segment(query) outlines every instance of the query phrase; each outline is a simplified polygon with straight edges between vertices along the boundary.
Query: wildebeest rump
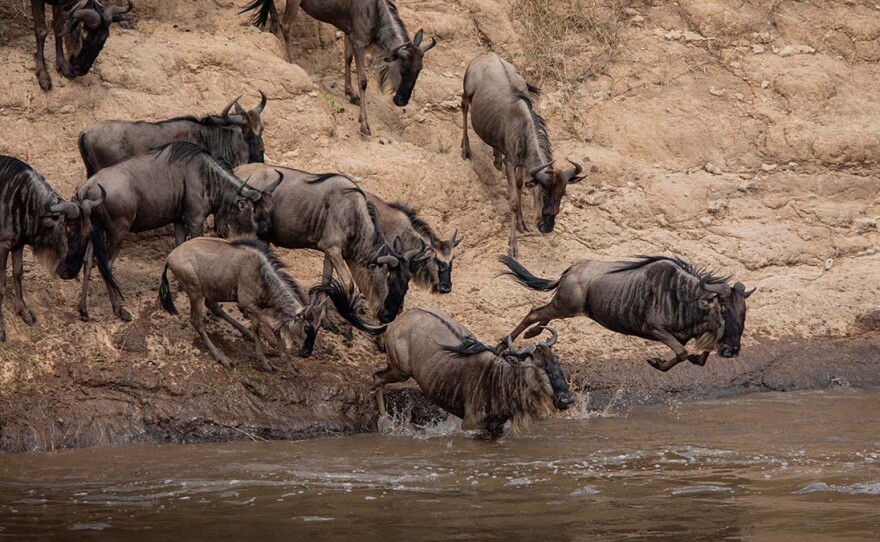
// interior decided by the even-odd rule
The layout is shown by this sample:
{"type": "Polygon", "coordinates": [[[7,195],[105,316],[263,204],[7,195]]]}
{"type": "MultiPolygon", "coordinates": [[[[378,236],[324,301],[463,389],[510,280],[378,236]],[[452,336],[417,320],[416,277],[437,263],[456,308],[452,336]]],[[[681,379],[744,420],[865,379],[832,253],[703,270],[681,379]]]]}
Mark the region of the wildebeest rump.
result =
{"type": "Polygon", "coordinates": [[[383,385],[413,378],[428,398],[449,412],[462,419],[462,430],[481,430],[493,439],[501,436],[504,424],[510,419],[515,427],[520,427],[557,409],[566,410],[574,401],[552,347],[556,340],[556,332],[550,328],[551,340],[515,350],[510,342],[506,350],[500,350],[483,344],[464,326],[440,310],[409,309],[388,326],[385,336],[385,345],[388,362],[387,368],[375,373],[374,382],[380,416],[385,416],[383,385]]]}
{"type": "Polygon", "coordinates": [[[347,289],[355,283],[354,273],[360,271],[367,276],[377,270],[385,283],[377,286],[382,292],[361,292],[372,300],[381,300],[381,306],[376,307],[380,321],[389,322],[401,311],[411,275],[407,263],[418,253],[404,253],[399,246],[389,245],[385,240],[374,209],[356,183],[343,175],[334,173],[314,174],[298,170],[262,164],[248,164],[235,169],[237,176],[248,179],[254,187],[259,188],[278,177],[276,171],[284,173],[284,181],[273,193],[272,231],[266,239],[278,246],[291,249],[313,248],[324,252],[323,284],[329,285],[334,269],[347,289]]]}
{"type": "Polygon", "coordinates": [[[66,202],[58,195],[40,174],[27,164],[13,157],[0,156],[0,342],[5,341],[6,336],[2,312],[2,303],[5,290],[6,265],[10,252],[12,253],[15,312],[30,326],[35,322],[35,317],[25,303],[23,296],[23,248],[30,245],[37,260],[43,263],[49,273],[64,279],[74,279],[81,269],[89,240],[93,240],[100,270],[111,289],[118,289],[107,262],[102,240],[93,234],[90,218],[93,209],[103,202],[103,189],[99,187],[97,199],[86,199],[66,202]]]}
{"type": "Polygon", "coordinates": [[[155,122],[111,120],[97,123],[89,127],[80,134],[78,142],[80,153],[87,171],[87,179],[104,168],[114,165],[133,157],[148,154],[160,146],[179,141],[194,143],[206,149],[216,158],[221,158],[232,167],[251,162],[263,162],[264,154],[262,113],[268,101],[267,96],[260,90],[261,102],[253,109],[246,111],[238,104],[238,97],[230,102],[219,116],[206,116],[202,118],[186,116],[155,122]],[[234,107],[235,113],[229,114],[234,107]]]}
{"type": "Polygon", "coordinates": [[[411,268],[415,282],[420,286],[442,294],[450,293],[452,289],[452,280],[451,276],[454,260],[453,252],[463,238],[457,236],[457,229],[448,241],[439,239],[430,226],[418,214],[415,210],[399,202],[388,202],[376,195],[365,191],[368,200],[376,209],[379,222],[386,240],[389,244],[399,237],[404,251],[419,250],[424,242],[428,248],[425,258],[413,260],[411,268]]]}
{"type": "Polygon", "coordinates": [[[583,260],[571,265],[556,282],[538,278],[514,259],[504,256],[500,260],[511,270],[506,273],[528,288],[541,291],[556,291],[547,305],[533,309],[510,334],[514,339],[532,324],[539,324],[527,333],[526,337],[533,335],[553,319],[585,315],[610,330],[664,343],[675,352],[675,357],[666,361],[656,358],[648,359],[652,367],[665,372],[685,359],[700,366],[704,365],[711,351],[717,349],[722,358],[738,356],[746,315],[746,300],[754,290],[747,291],[740,281],[729,287],[726,277],[717,276],[680,259],[658,256],[643,256],[632,262],[608,262],[583,260]],[[688,355],[685,345],[693,339],[699,355],[688,355]]]}
{"type": "MultiPolygon", "coordinates": [[[[424,33],[421,29],[411,39],[393,1],[389,0],[288,0],[280,25],[286,40],[290,35],[290,29],[300,7],[311,17],[334,26],[345,34],[345,91],[351,102],[360,105],[360,132],[366,135],[371,135],[366,113],[366,94],[367,83],[365,51],[368,46],[375,45],[381,58],[379,69],[380,86],[392,88],[395,92],[393,102],[397,107],[407,106],[422,67],[424,54],[437,44],[433,37],[430,43],[423,43],[424,33]],[[354,59],[359,81],[359,93],[355,94],[351,81],[351,64],[354,59]]],[[[259,27],[264,27],[270,17],[277,21],[278,17],[273,0],[252,0],[242,12],[254,10],[253,22],[259,27]]]]}
{"type": "MultiPolygon", "coordinates": [[[[187,236],[198,237],[202,236],[205,219],[213,213],[215,228],[222,235],[239,235],[256,234],[258,217],[271,211],[271,207],[264,209],[262,204],[269,203],[271,192],[278,184],[278,172],[267,195],[247,187],[223,165],[212,158],[205,149],[188,142],[178,142],[161,147],[151,154],[132,158],[114,166],[103,169],[87,181],[77,192],[82,200],[95,191],[98,184],[105,188],[107,196],[103,204],[94,211],[93,222],[106,238],[108,262],[111,268],[128,232],[138,233],[174,224],[175,244],[180,245],[187,236]]],[[[89,320],[87,301],[91,263],[91,255],[87,253],[79,308],[81,320],[89,320]]],[[[122,305],[121,296],[111,290],[110,299],[114,313],[125,321],[131,317],[122,305]]]]}
{"type": "Polygon", "coordinates": [[[546,234],[553,231],[567,185],[581,181],[582,166],[572,161],[572,168],[555,161],[543,118],[534,110],[531,98],[538,90],[528,85],[512,66],[494,53],[485,53],[476,57],[468,66],[464,80],[461,106],[463,115],[462,158],[467,160],[471,154],[467,126],[469,110],[474,130],[483,141],[493,148],[496,168],[501,170],[503,165],[508,184],[508,194],[511,216],[511,226],[508,255],[517,256],[517,231],[524,232],[528,230],[522,216],[521,190],[523,185],[534,188],[536,220],[539,231],[546,234]]]}
{"type": "Polygon", "coordinates": [[[246,339],[254,341],[257,357],[263,369],[268,371],[275,369],[266,357],[259,331],[263,326],[275,336],[286,357],[298,344],[300,357],[307,357],[311,354],[317,333],[324,316],[326,297],[308,296],[292,277],[285,272],[283,264],[277,259],[264,242],[254,239],[225,240],[213,238],[196,238],[183,243],[172,251],[167,258],[160,285],[159,298],[168,313],[177,314],[166,273],[170,269],[190,299],[192,324],[207,345],[214,358],[228,369],[233,363],[211,342],[204,325],[205,307],[235,327],[246,339]],[[243,314],[252,321],[251,332],[220,308],[220,302],[235,302],[243,314]]]}
{"type": "Polygon", "coordinates": [[[53,6],[53,28],[55,39],[56,71],[67,78],[75,78],[88,73],[102,49],[108,37],[111,23],[121,21],[121,15],[130,11],[133,7],[130,1],[126,7],[104,6],[96,0],[31,0],[32,11],[37,50],[35,72],[42,89],[47,91],[52,89],[52,82],[45,64],[44,47],[48,33],[45,16],[45,5],[53,6]]]}

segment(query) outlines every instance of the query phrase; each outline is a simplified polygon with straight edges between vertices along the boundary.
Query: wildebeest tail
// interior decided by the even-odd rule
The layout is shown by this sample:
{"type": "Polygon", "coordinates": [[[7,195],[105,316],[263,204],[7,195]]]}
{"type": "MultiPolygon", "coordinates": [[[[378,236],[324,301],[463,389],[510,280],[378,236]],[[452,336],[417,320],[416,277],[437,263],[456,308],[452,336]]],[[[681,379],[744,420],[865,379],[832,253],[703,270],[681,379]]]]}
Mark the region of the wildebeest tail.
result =
{"type": "Polygon", "coordinates": [[[173,300],[167,275],[168,269],[168,263],[166,262],[163,271],[159,291],[159,298],[163,308],[169,313],[177,316],[178,312],[173,300]]]}
{"type": "Polygon", "coordinates": [[[92,230],[90,237],[99,271],[108,288],[122,299],[125,298],[121,290],[113,275],[109,265],[109,260],[105,246],[105,233],[99,218],[91,216],[92,230]]]}
{"type": "Polygon", "coordinates": [[[87,173],[87,179],[92,177],[94,174],[94,168],[89,158],[85,143],[85,138],[86,134],[84,132],[79,135],[78,141],[78,146],[81,157],[86,169],[87,173]]]}
{"type": "Polygon", "coordinates": [[[511,257],[505,255],[499,257],[499,261],[511,270],[501,274],[511,276],[521,284],[531,289],[541,291],[550,291],[556,289],[559,284],[559,280],[553,281],[537,277],[530,272],[521,264],[511,257]]]}
{"type": "Polygon", "coordinates": [[[374,326],[369,325],[362,321],[355,311],[354,302],[356,295],[353,284],[347,292],[341,283],[334,278],[329,285],[319,285],[312,288],[310,292],[310,296],[314,294],[324,294],[328,296],[339,314],[354,327],[371,335],[378,335],[384,333],[388,325],[374,326]]]}
{"type": "Polygon", "coordinates": [[[259,28],[264,28],[267,23],[273,7],[274,7],[274,0],[254,0],[247,5],[238,13],[242,14],[249,11],[253,11],[255,12],[251,17],[251,22],[259,28]]]}

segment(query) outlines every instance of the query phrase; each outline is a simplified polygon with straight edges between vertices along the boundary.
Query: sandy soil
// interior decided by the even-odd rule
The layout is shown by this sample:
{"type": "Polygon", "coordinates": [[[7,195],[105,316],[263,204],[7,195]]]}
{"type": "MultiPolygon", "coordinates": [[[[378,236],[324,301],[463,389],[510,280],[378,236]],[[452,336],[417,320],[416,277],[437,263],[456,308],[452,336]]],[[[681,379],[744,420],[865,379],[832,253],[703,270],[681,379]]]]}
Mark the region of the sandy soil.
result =
{"type": "MultiPolygon", "coordinates": [[[[809,357],[812,343],[835,346],[807,376],[790,363],[793,387],[830,385],[836,373],[859,372],[858,384],[878,384],[876,333],[880,328],[880,6],[875,1],[606,1],[596,9],[614,10],[614,47],[586,28],[575,28],[560,47],[556,76],[539,81],[545,93],[539,103],[557,154],[596,166],[585,182],[570,188],[554,234],[521,236],[520,260],[537,273],[553,277],[580,258],[617,259],[644,253],[678,254],[759,288],[750,301],[742,362],[711,358],[708,368],[656,373],[642,360],[666,353],[665,347],[613,334],[584,318],[559,322],[559,354],[583,388],[613,386],[647,391],[644,381],[662,390],[718,386],[759,369],[782,344],[798,344],[786,351],[809,357]]],[[[13,0],[0,9],[0,62],[6,84],[0,95],[0,151],[31,163],[66,197],[85,179],[75,139],[86,126],[103,119],[153,119],[218,112],[236,94],[250,107],[263,89],[271,98],[264,114],[267,161],[315,171],[339,171],[356,179],[368,190],[415,205],[444,237],[457,228],[465,237],[453,271],[454,292],[444,297],[412,289],[407,304],[444,308],[489,341],[506,334],[530,308],[548,298],[500,278],[494,256],[506,251],[506,193],[487,147],[473,136],[474,160],[461,160],[460,79],[469,60],[487,47],[512,60],[531,80],[544,73],[528,42],[522,2],[486,0],[399,0],[400,11],[411,32],[423,27],[439,44],[429,53],[410,106],[400,109],[369,86],[369,113],[373,138],[358,135],[357,112],[343,94],[341,35],[303,16],[289,63],[283,41],[247,25],[238,0],[139,1],[133,30],[115,28],[92,73],[72,82],[53,73],[55,91],[42,93],[33,74],[33,44],[26,1],[13,0]]],[[[230,373],[214,362],[185,319],[162,313],[155,300],[162,260],[173,245],[169,235],[133,237],[121,255],[116,271],[135,319],[131,324],[113,320],[104,288],[93,282],[90,323],[76,319],[79,284],[51,279],[27,255],[25,294],[39,321],[30,328],[7,309],[8,342],[0,347],[0,421],[4,449],[38,449],[140,440],[243,438],[256,426],[267,436],[287,437],[373,428],[367,378],[383,359],[368,339],[320,335],[314,357],[296,362],[302,373],[261,374],[254,369],[252,352],[231,330],[212,321],[211,332],[241,363],[230,373]]],[[[308,284],[317,280],[321,264],[316,252],[281,252],[296,278],[308,284]]]]}

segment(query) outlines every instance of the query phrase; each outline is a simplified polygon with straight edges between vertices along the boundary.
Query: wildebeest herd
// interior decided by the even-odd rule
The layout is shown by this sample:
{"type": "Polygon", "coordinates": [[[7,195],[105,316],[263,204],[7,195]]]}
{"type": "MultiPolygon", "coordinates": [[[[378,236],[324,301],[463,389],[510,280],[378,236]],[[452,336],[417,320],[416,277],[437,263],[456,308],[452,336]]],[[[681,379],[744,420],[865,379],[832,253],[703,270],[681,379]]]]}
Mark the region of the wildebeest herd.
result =
{"type": "MultiPolygon", "coordinates": [[[[462,239],[456,231],[446,240],[409,207],[365,191],[343,173],[313,173],[264,163],[263,116],[269,98],[261,91],[259,105],[246,111],[236,97],[217,115],[177,117],[157,122],[113,120],[87,127],[77,140],[87,178],[69,202],[60,197],[36,170],[15,157],[0,156],[0,342],[6,340],[2,309],[7,259],[12,254],[14,310],[28,326],[36,322],[22,295],[23,249],[27,245],[51,274],[67,280],[82,276],[79,318],[89,320],[87,301],[91,268],[96,260],[116,317],[130,321],[113,268],[127,234],[172,226],[175,248],[167,257],[159,285],[159,304],[170,313],[177,314],[168,272],[190,299],[192,324],[216,361],[229,368],[233,362],[213,344],[203,324],[207,309],[253,342],[261,369],[272,370],[263,341],[274,342],[287,362],[292,351],[308,358],[321,328],[336,329],[328,318],[329,303],[352,327],[377,337],[389,364],[373,376],[379,413],[385,415],[383,385],[413,378],[430,400],[463,419],[462,426],[497,438],[509,420],[517,426],[555,410],[566,410],[574,401],[553,348],[559,337],[550,320],[585,315],[610,330],[664,343],[675,352],[671,360],[649,359],[650,366],[665,372],[684,359],[701,366],[714,349],[724,358],[738,356],[750,290],[675,257],[652,256],[617,262],[576,261],[555,281],[537,278],[516,260],[517,233],[528,230],[521,203],[523,188],[533,191],[537,228],[544,234],[552,233],[567,185],[583,180],[585,171],[579,163],[554,158],[546,125],[533,104],[539,90],[525,82],[512,65],[493,53],[479,54],[463,76],[461,157],[469,159],[468,113],[475,133],[494,150],[494,165],[506,175],[510,207],[508,255],[499,258],[514,279],[531,289],[556,292],[548,304],[534,309],[497,345],[486,344],[446,313],[428,308],[403,309],[410,281],[439,294],[451,293],[454,254],[462,239]],[[324,253],[322,281],[308,290],[288,274],[269,246],[315,250],[324,253]],[[221,303],[234,303],[251,324],[248,328],[223,310],[221,303]],[[547,331],[551,339],[521,347],[513,343],[522,332],[528,340],[547,331]],[[205,220],[211,215],[217,238],[203,237],[205,220]],[[695,340],[694,355],[684,347],[695,340]]],[[[345,33],[345,92],[360,109],[360,132],[370,134],[365,110],[367,82],[364,50],[371,45],[380,57],[380,80],[393,88],[395,106],[408,104],[426,53],[437,44],[420,29],[411,40],[392,0],[289,0],[282,17],[271,0],[253,0],[244,10],[253,10],[255,24],[288,26],[299,9],[345,33]],[[354,57],[360,93],[352,91],[350,66],[354,57]]],[[[51,86],[41,50],[46,33],[43,3],[53,5],[57,70],[67,78],[87,73],[109,35],[109,26],[133,7],[105,7],[95,0],[33,0],[39,84],[47,91],[51,86]]]]}

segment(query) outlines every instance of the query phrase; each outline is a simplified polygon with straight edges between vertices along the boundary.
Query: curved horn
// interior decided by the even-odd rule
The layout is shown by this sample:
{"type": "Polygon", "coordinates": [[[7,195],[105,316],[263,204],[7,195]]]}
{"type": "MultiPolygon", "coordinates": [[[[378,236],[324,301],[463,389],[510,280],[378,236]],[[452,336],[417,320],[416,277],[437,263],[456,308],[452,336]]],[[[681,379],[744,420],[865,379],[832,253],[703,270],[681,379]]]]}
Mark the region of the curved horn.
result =
{"type": "Polygon", "coordinates": [[[397,267],[399,264],[399,260],[395,256],[389,255],[383,255],[376,258],[375,262],[380,265],[388,265],[392,267],[397,267]]]}
{"type": "Polygon", "coordinates": [[[411,44],[411,42],[405,42],[391,50],[390,57],[392,60],[402,49],[411,44]]]}
{"type": "Polygon", "coordinates": [[[547,341],[540,343],[547,347],[551,347],[557,342],[558,338],[558,334],[556,330],[552,327],[548,326],[541,326],[541,330],[542,329],[546,330],[551,333],[552,337],[547,341]]]}
{"type": "Polygon", "coordinates": [[[106,24],[110,24],[116,16],[124,14],[130,12],[134,7],[130,0],[129,0],[128,5],[124,7],[111,6],[104,9],[103,18],[106,24]]]}
{"type": "Polygon", "coordinates": [[[419,46],[419,48],[423,54],[427,52],[429,50],[436,46],[436,39],[432,37],[430,43],[426,45],[423,45],[419,46]]]}
{"type": "Polygon", "coordinates": [[[705,278],[700,280],[700,284],[706,291],[717,294],[723,297],[729,297],[731,294],[731,287],[724,283],[719,283],[709,284],[705,278]]]}
{"type": "Polygon", "coordinates": [[[247,187],[248,182],[251,177],[252,176],[248,176],[242,183],[239,187],[236,193],[236,196],[241,196],[245,187],[247,187]]]}
{"type": "Polygon", "coordinates": [[[102,21],[101,16],[95,9],[79,9],[74,11],[72,17],[83,22],[88,28],[94,30],[100,26],[102,21]]]}
{"type": "Polygon", "coordinates": [[[542,171],[549,166],[553,164],[554,160],[551,160],[551,161],[545,164],[538,166],[535,167],[530,170],[529,171],[529,177],[531,178],[535,177],[538,173],[542,171]]]}
{"type": "Polygon", "coordinates": [[[509,352],[514,353],[516,352],[514,344],[512,339],[510,335],[508,335],[507,338],[507,348],[509,352]]]}
{"type": "Polygon", "coordinates": [[[423,253],[428,249],[423,239],[419,238],[420,244],[421,244],[420,248],[410,250],[405,252],[403,256],[406,261],[410,261],[412,259],[417,255],[423,253]]]}
{"type": "Polygon", "coordinates": [[[583,171],[583,167],[578,163],[568,158],[567,160],[572,164],[575,166],[573,176],[577,176],[578,175],[583,171]]]}
{"type": "Polygon", "coordinates": [[[281,171],[276,169],[275,171],[279,175],[278,179],[266,187],[263,191],[268,194],[271,195],[284,179],[284,175],[281,171]]]}
{"type": "Polygon", "coordinates": [[[242,116],[243,118],[246,114],[245,110],[242,108],[238,101],[239,100],[237,100],[233,102],[234,109],[235,107],[236,114],[242,116]]]}
{"type": "Polygon", "coordinates": [[[253,110],[257,115],[261,115],[267,103],[268,99],[267,95],[261,90],[259,90],[261,97],[261,103],[253,110]]]}
{"type": "Polygon", "coordinates": [[[96,200],[87,199],[81,203],[81,206],[85,215],[89,216],[92,210],[100,205],[105,201],[107,193],[103,186],[101,184],[97,184],[98,188],[99,188],[101,193],[100,197],[96,200]]]}
{"type": "Polygon", "coordinates": [[[221,114],[221,118],[228,119],[230,110],[237,101],[242,97],[240,96],[239,96],[234,99],[226,106],[221,114]]]}
{"type": "Polygon", "coordinates": [[[67,219],[75,219],[79,218],[81,210],[80,206],[75,203],[63,201],[50,207],[49,212],[57,214],[64,214],[67,219]]]}

